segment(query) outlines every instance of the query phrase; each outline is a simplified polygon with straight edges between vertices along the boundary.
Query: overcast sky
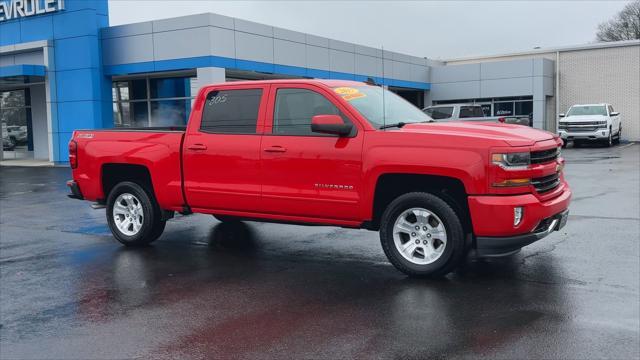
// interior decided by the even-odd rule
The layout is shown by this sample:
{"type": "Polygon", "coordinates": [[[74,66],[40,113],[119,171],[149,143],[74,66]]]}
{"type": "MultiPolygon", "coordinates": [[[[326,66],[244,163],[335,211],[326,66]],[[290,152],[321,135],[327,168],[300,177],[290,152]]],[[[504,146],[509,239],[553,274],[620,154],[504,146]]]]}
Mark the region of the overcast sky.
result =
{"type": "Polygon", "coordinates": [[[510,52],[532,49],[537,46],[548,47],[589,43],[594,41],[597,24],[614,16],[628,1],[276,1],[146,0],[109,0],[111,25],[116,25],[207,12],[212,12],[317,35],[419,56],[439,59],[510,52]]]}

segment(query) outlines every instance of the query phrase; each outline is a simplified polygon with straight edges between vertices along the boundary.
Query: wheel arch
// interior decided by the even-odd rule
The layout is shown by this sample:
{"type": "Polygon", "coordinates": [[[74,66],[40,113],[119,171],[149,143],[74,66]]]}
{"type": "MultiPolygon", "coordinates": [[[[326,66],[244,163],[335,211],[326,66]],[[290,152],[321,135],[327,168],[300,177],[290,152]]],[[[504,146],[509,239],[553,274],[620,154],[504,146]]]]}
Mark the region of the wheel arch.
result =
{"type": "Polygon", "coordinates": [[[117,184],[126,181],[133,182],[148,190],[155,196],[154,188],[150,171],[147,166],[139,164],[113,163],[104,163],[101,167],[101,179],[102,189],[104,196],[104,202],[108,197],[110,192],[117,184]]]}
{"type": "Polygon", "coordinates": [[[374,188],[371,211],[371,221],[367,223],[367,228],[374,230],[379,230],[382,215],[387,206],[395,199],[404,194],[414,192],[428,192],[441,198],[451,206],[459,217],[465,232],[470,233],[472,230],[471,218],[467,201],[468,193],[462,180],[452,177],[440,175],[422,174],[392,173],[385,173],[378,176],[374,188]]]}

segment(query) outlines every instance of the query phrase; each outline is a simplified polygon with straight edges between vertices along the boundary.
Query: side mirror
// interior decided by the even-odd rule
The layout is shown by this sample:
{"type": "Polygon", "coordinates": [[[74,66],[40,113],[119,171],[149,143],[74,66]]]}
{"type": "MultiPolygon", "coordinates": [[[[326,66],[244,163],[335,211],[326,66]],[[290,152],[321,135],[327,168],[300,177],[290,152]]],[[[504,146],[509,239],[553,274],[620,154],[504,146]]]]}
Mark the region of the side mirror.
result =
{"type": "Polygon", "coordinates": [[[346,136],[351,134],[353,128],[353,124],[345,124],[342,118],[338,115],[315,115],[312,119],[311,128],[312,132],[336,135],[341,136],[346,136]]]}
{"type": "Polygon", "coordinates": [[[557,115],[561,118],[565,117],[565,114],[563,113],[561,113],[557,115]]]}
{"type": "Polygon", "coordinates": [[[621,113],[617,112],[613,112],[609,114],[611,115],[609,116],[617,116],[621,113]]]}

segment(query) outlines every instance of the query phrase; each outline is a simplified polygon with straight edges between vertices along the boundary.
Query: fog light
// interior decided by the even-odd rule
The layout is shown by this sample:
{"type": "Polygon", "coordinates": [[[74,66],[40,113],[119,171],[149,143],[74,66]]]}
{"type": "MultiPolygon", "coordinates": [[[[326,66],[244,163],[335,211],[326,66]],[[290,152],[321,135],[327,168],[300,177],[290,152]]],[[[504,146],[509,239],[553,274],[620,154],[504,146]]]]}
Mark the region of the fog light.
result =
{"type": "Polygon", "coordinates": [[[518,226],[520,223],[522,219],[523,213],[523,208],[521,207],[515,207],[514,210],[514,226],[518,226]]]}

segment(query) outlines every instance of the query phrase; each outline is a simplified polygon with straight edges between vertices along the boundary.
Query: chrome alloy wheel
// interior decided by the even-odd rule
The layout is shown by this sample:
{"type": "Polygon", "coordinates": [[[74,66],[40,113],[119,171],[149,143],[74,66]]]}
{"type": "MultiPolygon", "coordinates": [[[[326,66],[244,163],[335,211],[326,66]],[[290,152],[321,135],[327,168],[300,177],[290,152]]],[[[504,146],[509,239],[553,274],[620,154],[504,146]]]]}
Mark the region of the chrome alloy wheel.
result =
{"type": "Polygon", "coordinates": [[[117,198],[114,204],[112,213],[114,221],[119,231],[123,234],[129,236],[135,236],[140,230],[144,221],[144,212],[140,200],[135,196],[129,193],[122,193],[117,198]]]}
{"type": "Polygon", "coordinates": [[[446,229],[439,217],[429,210],[422,208],[411,208],[401,213],[396,220],[393,229],[393,237],[396,248],[401,255],[407,260],[415,264],[422,265],[431,264],[440,258],[446,248],[447,238],[446,229]]]}

